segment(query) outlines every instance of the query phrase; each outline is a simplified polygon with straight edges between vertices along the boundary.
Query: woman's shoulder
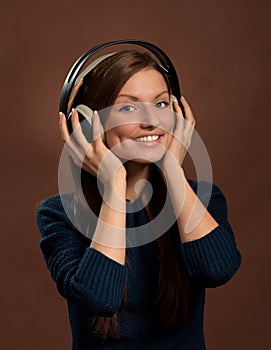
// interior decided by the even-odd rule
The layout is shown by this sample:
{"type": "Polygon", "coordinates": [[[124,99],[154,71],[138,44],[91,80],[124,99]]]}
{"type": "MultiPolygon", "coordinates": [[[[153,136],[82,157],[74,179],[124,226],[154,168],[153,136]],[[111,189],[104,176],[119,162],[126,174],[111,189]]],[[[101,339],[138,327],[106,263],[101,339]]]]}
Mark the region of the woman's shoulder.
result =
{"type": "Polygon", "coordinates": [[[198,181],[190,180],[189,178],[188,182],[202,203],[208,210],[215,219],[219,222],[226,222],[228,219],[228,211],[227,202],[226,198],[220,188],[215,184],[204,180],[198,181]]]}
{"type": "Polygon", "coordinates": [[[68,215],[67,210],[73,210],[74,193],[68,193],[70,194],[57,195],[49,197],[43,200],[38,204],[36,213],[36,217],[37,223],[39,227],[53,220],[54,221],[58,220],[67,222],[68,224],[70,221],[68,215]]]}
{"type": "Polygon", "coordinates": [[[51,196],[45,199],[41,200],[37,207],[37,213],[38,213],[45,210],[50,211],[57,211],[62,212],[64,211],[64,207],[66,207],[68,202],[69,203],[71,207],[74,199],[74,193],[67,193],[67,194],[51,196]]]}
{"type": "Polygon", "coordinates": [[[197,181],[190,179],[188,179],[188,182],[191,187],[197,194],[200,198],[212,197],[217,196],[224,196],[221,190],[216,184],[203,180],[197,181]]]}

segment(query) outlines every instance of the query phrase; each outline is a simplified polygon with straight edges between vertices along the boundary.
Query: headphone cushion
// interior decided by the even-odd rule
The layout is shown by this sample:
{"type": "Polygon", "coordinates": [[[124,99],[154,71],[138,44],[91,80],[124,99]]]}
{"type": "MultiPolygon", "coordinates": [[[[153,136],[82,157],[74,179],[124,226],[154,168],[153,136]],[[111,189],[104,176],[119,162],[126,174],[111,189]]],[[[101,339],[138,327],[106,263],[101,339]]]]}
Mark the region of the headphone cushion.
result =
{"type": "MultiPolygon", "coordinates": [[[[94,112],[93,111],[91,108],[83,104],[79,104],[81,105],[76,106],[75,110],[79,112],[84,118],[88,120],[88,121],[92,126],[92,117],[94,112]]],[[[104,133],[104,129],[101,123],[101,132],[103,140],[105,141],[104,133]]]]}
{"type": "Polygon", "coordinates": [[[85,105],[81,104],[79,105],[74,109],[77,111],[87,119],[89,119],[89,122],[92,122],[93,110],[89,107],[85,105]]]}

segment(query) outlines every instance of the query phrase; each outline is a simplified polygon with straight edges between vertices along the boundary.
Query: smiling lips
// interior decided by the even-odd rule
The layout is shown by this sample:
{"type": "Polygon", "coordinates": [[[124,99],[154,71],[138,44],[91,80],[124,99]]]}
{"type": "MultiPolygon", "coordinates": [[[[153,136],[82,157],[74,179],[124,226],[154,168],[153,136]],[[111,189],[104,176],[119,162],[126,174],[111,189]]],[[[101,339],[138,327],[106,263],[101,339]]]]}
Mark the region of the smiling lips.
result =
{"type": "Polygon", "coordinates": [[[150,135],[148,136],[140,137],[133,139],[134,141],[139,142],[148,142],[157,141],[160,137],[162,135],[150,135]]]}

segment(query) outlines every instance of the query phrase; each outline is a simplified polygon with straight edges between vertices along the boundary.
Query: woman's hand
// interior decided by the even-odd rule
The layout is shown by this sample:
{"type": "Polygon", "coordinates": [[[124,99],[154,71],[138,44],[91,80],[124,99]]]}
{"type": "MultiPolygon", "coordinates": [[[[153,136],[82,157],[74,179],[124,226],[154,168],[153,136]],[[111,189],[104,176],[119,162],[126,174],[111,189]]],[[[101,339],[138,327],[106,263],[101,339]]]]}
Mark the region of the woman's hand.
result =
{"type": "Polygon", "coordinates": [[[93,143],[89,143],[83,134],[79,120],[77,111],[73,110],[71,119],[73,133],[70,135],[68,129],[66,119],[64,114],[60,113],[59,120],[59,126],[62,139],[66,146],[68,147],[69,153],[77,166],[82,168],[98,178],[104,186],[103,201],[101,206],[97,223],[90,246],[115,261],[124,265],[125,261],[126,232],[125,228],[126,220],[126,212],[125,214],[126,205],[125,201],[126,195],[126,171],[120,160],[107,148],[102,139],[99,117],[96,111],[93,115],[92,121],[93,129],[93,143]]]}
{"type": "Polygon", "coordinates": [[[182,97],[181,102],[184,108],[186,118],[183,117],[183,114],[178,102],[176,101],[173,102],[173,106],[175,111],[176,119],[176,124],[175,129],[172,136],[172,140],[169,146],[167,151],[162,160],[162,170],[166,171],[177,165],[181,168],[188,149],[191,143],[192,135],[194,130],[195,124],[195,119],[192,111],[187,101],[182,97]]]}
{"type": "Polygon", "coordinates": [[[73,160],[77,166],[82,168],[98,178],[103,184],[105,186],[112,183],[116,176],[126,182],[126,171],[121,161],[107,148],[102,139],[99,116],[97,112],[94,112],[92,120],[93,126],[93,143],[89,143],[86,139],[82,131],[77,111],[73,109],[71,119],[73,132],[70,136],[68,129],[65,115],[62,113],[59,114],[59,127],[62,140],[66,145],[73,160]]]}

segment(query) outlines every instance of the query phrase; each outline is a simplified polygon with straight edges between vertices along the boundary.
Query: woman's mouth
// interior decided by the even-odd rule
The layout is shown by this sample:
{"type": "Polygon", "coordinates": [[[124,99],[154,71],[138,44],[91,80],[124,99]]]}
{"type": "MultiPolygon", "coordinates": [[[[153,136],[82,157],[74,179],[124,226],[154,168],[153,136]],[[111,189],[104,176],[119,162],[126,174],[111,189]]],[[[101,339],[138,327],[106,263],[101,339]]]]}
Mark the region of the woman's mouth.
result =
{"type": "Polygon", "coordinates": [[[160,137],[162,135],[148,135],[150,136],[145,136],[132,139],[137,142],[148,142],[157,141],[160,137]]]}

